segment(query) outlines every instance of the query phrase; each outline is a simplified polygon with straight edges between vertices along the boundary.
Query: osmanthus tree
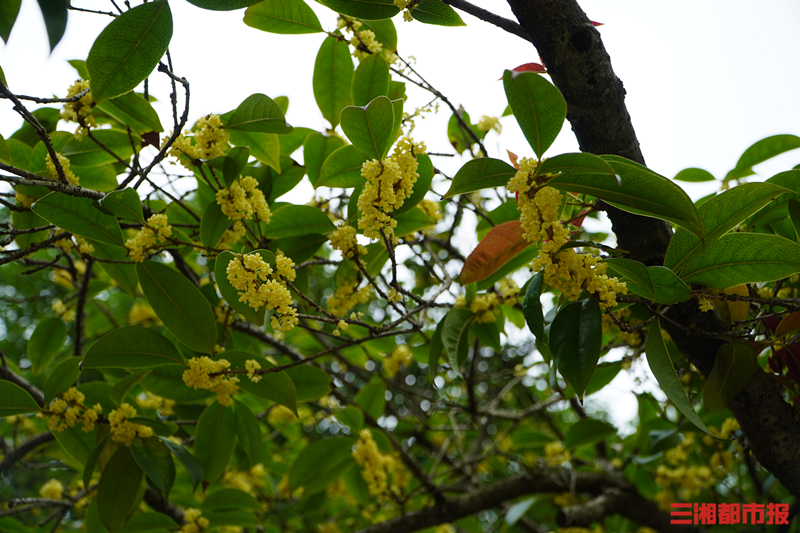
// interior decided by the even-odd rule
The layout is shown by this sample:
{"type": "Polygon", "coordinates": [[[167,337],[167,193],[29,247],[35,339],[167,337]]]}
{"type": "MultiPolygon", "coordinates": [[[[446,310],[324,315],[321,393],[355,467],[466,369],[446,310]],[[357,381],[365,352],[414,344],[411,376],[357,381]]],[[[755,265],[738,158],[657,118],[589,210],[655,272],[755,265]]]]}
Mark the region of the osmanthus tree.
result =
{"type": "MultiPolygon", "coordinates": [[[[61,98],[15,95],[13,80],[0,79],[0,98],[25,119],[24,127],[0,142],[2,306],[0,411],[3,531],[233,532],[588,531],[704,531],[706,526],[670,524],[670,503],[718,503],[718,532],[741,530],[727,504],[761,504],[766,531],[789,531],[800,494],[800,429],[796,421],[800,367],[798,273],[800,269],[800,169],[784,171],[762,182],[748,182],[754,164],[800,146],[797,136],[779,135],[755,143],[721,182],[721,191],[694,204],[677,183],[645,167],[617,80],[596,27],[572,0],[509,1],[518,24],[459,0],[319,0],[331,13],[322,22],[303,0],[191,0],[199,9],[245,9],[244,24],[272,33],[323,33],[317,59],[310,58],[316,102],[331,129],[320,132],[286,123],[287,97],[256,94],[189,125],[190,77],[168,54],[173,19],[168,0],[91,6],[110,20],[84,61],[71,61],[81,78],[61,98]],[[502,80],[509,108],[531,146],[507,161],[485,157],[483,141],[498,121],[487,116],[475,124],[397,53],[396,17],[424,24],[463,25],[455,6],[535,45],[544,65],[530,64],[506,71],[502,80]],[[622,437],[603,412],[586,413],[582,402],[638,359],[645,359],[669,401],[639,394],[637,432],[622,437]],[[445,175],[412,130],[421,110],[405,109],[406,91],[425,91],[453,113],[447,138],[457,152],[473,155],[453,176],[445,175]],[[172,117],[159,117],[150,104],[148,77],[169,79],[172,117]],[[582,229],[583,220],[607,212],[618,247],[601,244],[605,236],[582,229]],[[583,152],[546,153],[567,119],[583,152]],[[278,202],[306,177],[316,189],[316,198],[278,202]],[[475,230],[481,243],[469,251],[453,235],[475,230]],[[478,227],[464,228],[465,211],[478,215],[478,227]],[[187,176],[195,185],[178,190],[173,183],[187,176]]],[[[53,47],[59,40],[70,8],[67,2],[40,2],[53,47]]],[[[0,37],[8,38],[20,1],[0,6],[0,37]]],[[[676,180],[713,181],[708,172],[687,168],[676,180]]]]}

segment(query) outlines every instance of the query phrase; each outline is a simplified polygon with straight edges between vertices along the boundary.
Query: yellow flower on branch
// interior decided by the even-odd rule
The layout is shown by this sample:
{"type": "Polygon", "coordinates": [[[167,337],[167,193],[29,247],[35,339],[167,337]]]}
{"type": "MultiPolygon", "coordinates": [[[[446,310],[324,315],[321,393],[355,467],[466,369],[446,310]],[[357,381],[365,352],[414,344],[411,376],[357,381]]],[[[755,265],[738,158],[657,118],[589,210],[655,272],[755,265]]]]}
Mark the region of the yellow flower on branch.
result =
{"type": "Polygon", "coordinates": [[[130,446],[133,440],[138,437],[143,438],[152,437],[154,433],[150,427],[128,421],[131,418],[136,417],[137,413],[135,409],[128,403],[122,403],[119,408],[110,412],[108,418],[110,426],[112,440],[119,442],[126,446],[130,446]]]}
{"type": "Polygon", "coordinates": [[[232,394],[239,388],[235,385],[240,380],[233,376],[227,376],[222,373],[231,366],[227,359],[212,359],[207,356],[191,358],[188,363],[188,369],[183,372],[182,379],[186,385],[195,389],[205,389],[217,393],[217,402],[226,407],[230,405],[232,394]]]}
{"type": "Polygon", "coordinates": [[[172,236],[172,229],[165,214],[155,214],[150,216],[145,224],[136,236],[125,243],[126,248],[129,250],[129,255],[132,260],[138,262],[144,261],[145,255],[160,243],[165,243],[172,236]]]}

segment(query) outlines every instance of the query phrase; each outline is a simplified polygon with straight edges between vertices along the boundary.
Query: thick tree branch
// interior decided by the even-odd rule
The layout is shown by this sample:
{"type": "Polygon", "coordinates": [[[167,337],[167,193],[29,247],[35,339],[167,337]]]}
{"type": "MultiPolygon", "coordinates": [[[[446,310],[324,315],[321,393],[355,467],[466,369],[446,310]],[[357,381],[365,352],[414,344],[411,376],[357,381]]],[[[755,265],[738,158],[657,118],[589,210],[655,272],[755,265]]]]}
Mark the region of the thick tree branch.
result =
{"type": "Polygon", "coordinates": [[[13,466],[13,464],[20,460],[28,453],[40,446],[54,440],[54,436],[50,431],[36,435],[30,438],[9,453],[7,453],[0,464],[0,472],[3,472],[13,466]]]}
{"type": "Polygon", "coordinates": [[[0,379],[14,383],[28,392],[40,407],[44,407],[44,396],[41,390],[36,387],[25,379],[14,372],[7,366],[0,366],[0,379]]]}

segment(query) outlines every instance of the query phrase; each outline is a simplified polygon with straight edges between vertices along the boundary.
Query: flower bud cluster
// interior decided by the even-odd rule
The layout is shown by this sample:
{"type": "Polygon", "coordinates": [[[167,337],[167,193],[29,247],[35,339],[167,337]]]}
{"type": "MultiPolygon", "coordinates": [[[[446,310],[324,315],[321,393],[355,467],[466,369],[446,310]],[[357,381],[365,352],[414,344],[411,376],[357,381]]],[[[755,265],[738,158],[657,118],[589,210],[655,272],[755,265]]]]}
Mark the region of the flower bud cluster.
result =
{"type": "Polygon", "coordinates": [[[262,306],[266,306],[267,310],[276,310],[271,320],[272,327],[277,331],[287,331],[293,329],[299,322],[296,309],[292,307],[293,301],[290,293],[286,286],[286,281],[290,281],[295,279],[294,263],[279,252],[276,262],[277,273],[258,253],[238,255],[231,260],[226,269],[228,279],[231,284],[238,292],[240,301],[257,310],[262,306]]]}
{"type": "MultiPolygon", "coordinates": [[[[251,176],[245,176],[232,182],[229,188],[220,189],[216,194],[216,199],[224,214],[233,220],[239,221],[243,219],[251,220],[255,217],[268,224],[272,216],[264,194],[258,187],[258,182],[251,176]]],[[[244,227],[239,230],[235,226],[234,231],[244,232],[244,227]]]]}
{"type": "Polygon", "coordinates": [[[148,220],[136,236],[125,243],[126,248],[129,250],[129,255],[132,260],[138,262],[142,262],[147,252],[156,247],[158,243],[163,243],[167,241],[172,234],[172,229],[165,214],[153,214],[148,220]]]}
{"type": "Polygon", "coordinates": [[[61,118],[67,122],[71,121],[76,122],[80,125],[75,132],[75,137],[79,142],[90,128],[97,126],[95,119],[91,114],[92,108],[92,95],[89,89],[89,82],[81,79],[76,81],[68,90],[67,94],[67,98],[75,97],[83,91],[87,91],[80,99],[74,102],[66,102],[61,113],[61,118]]]}
{"type": "Polygon", "coordinates": [[[81,422],[83,431],[88,433],[94,430],[95,424],[102,409],[101,404],[95,404],[91,409],[84,405],[85,396],[73,386],[53,400],[50,405],[40,411],[36,416],[45,419],[51,431],[58,433],[63,431],[70,427],[74,427],[77,422],[81,422]]]}

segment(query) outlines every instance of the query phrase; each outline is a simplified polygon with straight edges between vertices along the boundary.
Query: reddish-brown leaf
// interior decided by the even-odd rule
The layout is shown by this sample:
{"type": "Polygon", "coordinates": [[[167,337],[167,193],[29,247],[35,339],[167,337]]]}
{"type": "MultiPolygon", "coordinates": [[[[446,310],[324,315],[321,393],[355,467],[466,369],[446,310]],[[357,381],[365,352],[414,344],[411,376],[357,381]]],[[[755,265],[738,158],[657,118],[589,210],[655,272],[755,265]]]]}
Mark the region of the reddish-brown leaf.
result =
{"type": "Polygon", "coordinates": [[[800,312],[793,312],[782,319],[775,331],[775,337],[782,337],[792,333],[796,333],[800,328],[800,312]]]}
{"type": "Polygon", "coordinates": [[[519,66],[511,70],[515,72],[546,72],[545,68],[542,64],[531,62],[532,63],[527,63],[519,66]]]}
{"type": "Polygon", "coordinates": [[[596,27],[601,26],[605,25],[604,24],[604,23],[593,21],[590,22],[596,27]]]}
{"type": "Polygon", "coordinates": [[[464,285],[482,280],[490,276],[532,243],[523,238],[523,231],[521,227],[521,222],[517,220],[500,224],[491,229],[484,238],[467,258],[460,274],[460,282],[464,285]]]}

